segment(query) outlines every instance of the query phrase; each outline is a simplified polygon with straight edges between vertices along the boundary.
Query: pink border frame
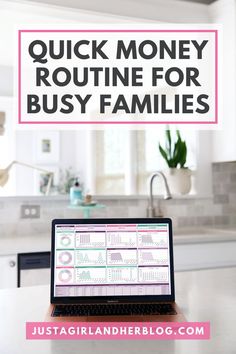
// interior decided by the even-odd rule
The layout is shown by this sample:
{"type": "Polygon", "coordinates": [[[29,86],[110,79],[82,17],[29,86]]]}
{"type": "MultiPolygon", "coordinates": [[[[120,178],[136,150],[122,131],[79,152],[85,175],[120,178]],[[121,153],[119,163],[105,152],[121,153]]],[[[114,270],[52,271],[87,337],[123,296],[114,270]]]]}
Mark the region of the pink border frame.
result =
{"type": "Polygon", "coordinates": [[[197,30],[153,30],[149,29],[143,30],[91,30],[48,30],[18,30],[18,124],[91,124],[154,124],[218,124],[218,30],[205,30],[201,29],[197,30]],[[173,121],[135,121],[120,121],[116,122],[110,121],[78,121],[74,122],[60,121],[22,121],[21,116],[21,34],[27,32],[49,32],[87,32],[91,33],[96,32],[104,32],[102,33],[111,32],[123,32],[138,33],[147,32],[164,32],[168,33],[173,32],[206,33],[215,33],[215,121],[183,121],[179,122],[173,121]]]}

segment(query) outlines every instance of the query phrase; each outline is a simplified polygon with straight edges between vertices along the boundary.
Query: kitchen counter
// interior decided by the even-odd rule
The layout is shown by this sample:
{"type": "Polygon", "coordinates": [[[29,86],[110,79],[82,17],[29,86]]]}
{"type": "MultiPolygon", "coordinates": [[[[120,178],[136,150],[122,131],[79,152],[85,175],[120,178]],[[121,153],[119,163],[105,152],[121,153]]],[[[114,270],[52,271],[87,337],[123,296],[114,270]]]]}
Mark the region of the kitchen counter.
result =
{"type": "Polygon", "coordinates": [[[175,278],[176,288],[176,298],[178,303],[186,317],[190,321],[211,321],[211,339],[206,341],[84,341],[52,341],[48,340],[34,341],[25,341],[25,321],[43,321],[49,304],[49,287],[47,286],[13,289],[0,290],[0,354],[18,354],[22,353],[27,354],[71,354],[75,353],[98,354],[122,353],[127,354],[145,353],[170,354],[235,354],[236,342],[236,337],[234,332],[236,312],[236,268],[226,268],[222,269],[216,269],[199,271],[183,272],[177,273],[175,278]]]}
{"type": "MultiPolygon", "coordinates": [[[[187,228],[174,230],[173,242],[177,245],[182,244],[202,243],[221,242],[229,242],[236,241],[236,228],[224,226],[220,226],[216,228],[187,228]]],[[[7,237],[0,237],[0,255],[5,255],[29,252],[49,251],[51,247],[51,235],[49,230],[48,234],[19,235],[10,235],[7,237]]]]}
{"type": "Polygon", "coordinates": [[[236,227],[222,226],[217,227],[187,228],[174,230],[173,235],[174,233],[173,240],[174,244],[181,244],[200,243],[223,242],[227,242],[236,241],[236,227]]]}
{"type": "Polygon", "coordinates": [[[51,236],[49,232],[48,234],[44,234],[26,235],[27,236],[19,235],[11,235],[8,237],[0,237],[0,255],[5,255],[22,253],[35,252],[39,252],[50,251],[51,247],[51,236]]]}

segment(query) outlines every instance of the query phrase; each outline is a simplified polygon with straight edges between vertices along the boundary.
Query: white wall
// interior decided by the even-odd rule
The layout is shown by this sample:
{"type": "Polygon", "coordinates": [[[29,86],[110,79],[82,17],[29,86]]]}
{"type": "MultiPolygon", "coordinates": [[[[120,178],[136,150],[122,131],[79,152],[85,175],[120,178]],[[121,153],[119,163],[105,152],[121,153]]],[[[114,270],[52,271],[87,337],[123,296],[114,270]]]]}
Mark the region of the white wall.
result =
{"type": "MultiPolygon", "coordinates": [[[[13,67],[8,65],[4,65],[0,66],[0,96],[13,96],[13,67]]],[[[2,51],[0,56],[5,56],[3,55],[2,55],[2,51]]]]}
{"type": "MultiPolygon", "coordinates": [[[[0,0],[0,11],[1,15],[0,28],[0,95],[9,95],[13,90],[10,84],[12,80],[12,71],[14,55],[14,30],[16,25],[39,24],[81,23],[86,22],[124,22],[141,21],[148,22],[149,20],[158,22],[195,23],[216,22],[224,24],[224,64],[225,70],[223,74],[224,80],[222,84],[224,104],[223,115],[223,129],[219,132],[201,132],[201,146],[199,152],[199,189],[206,193],[211,189],[210,176],[210,165],[212,160],[219,161],[236,159],[236,149],[235,86],[235,8],[235,0],[219,0],[210,6],[183,1],[173,0],[121,0],[116,2],[107,0],[86,0],[42,0],[40,4],[32,1],[22,3],[15,1],[6,1],[0,0]],[[49,6],[42,3],[53,3],[57,6],[49,6]],[[204,178],[208,181],[206,184],[204,178]]],[[[68,167],[73,165],[77,171],[82,171],[82,180],[87,181],[86,171],[94,169],[90,164],[89,157],[85,151],[89,137],[82,131],[61,133],[61,158],[60,163],[68,167]]],[[[33,152],[28,147],[33,145],[26,138],[33,139],[29,132],[19,132],[16,139],[17,147],[17,159],[34,163],[33,152]]],[[[25,171],[17,183],[20,194],[25,194],[29,187],[24,182],[33,176],[33,171],[25,171]]]]}
{"type": "MultiPolygon", "coordinates": [[[[5,130],[4,135],[0,136],[0,169],[6,168],[9,164],[15,157],[15,135],[13,118],[13,99],[10,97],[0,97],[0,111],[5,112],[5,130]]],[[[16,189],[15,182],[15,172],[14,167],[9,175],[9,179],[7,183],[4,187],[0,187],[0,196],[8,195],[10,194],[14,194],[16,189]]]]}
{"type": "MultiPolygon", "coordinates": [[[[92,13],[81,10],[77,10],[44,5],[37,3],[24,1],[20,2],[0,0],[0,12],[1,16],[0,25],[0,66],[4,65],[13,67],[15,63],[16,54],[15,50],[16,46],[17,34],[16,29],[30,25],[47,25],[51,26],[54,25],[67,24],[94,23],[113,22],[116,20],[107,15],[92,13]]],[[[125,19],[116,19],[117,22],[125,22],[125,19]]]]}
{"type": "MultiPolygon", "coordinates": [[[[41,3],[52,4],[57,6],[80,10],[90,11],[100,13],[106,16],[109,14],[116,17],[111,22],[119,20],[116,16],[119,16],[123,23],[123,17],[129,17],[133,20],[142,19],[164,22],[181,23],[203,23],[208,21],[207,5],[198,3],[194,3],[189,1],[168,0],[121,0],[117,1],[101,0],[46,0],[41,0],[41,3]]],[[[38,0],[31,0],[30,3],[36,3],[38,0]]]]}
{"type": "Polygon", "coordinates": [[[236,80],[236,72],[235,68],[236,64],[236,52],[235,48],[236,42],[236,9],[235,0],[219,0],[209,6],[211,20],[212,22],[222,24],[223,28],[223,47],[220,54],[222,57],[223,62],[222,81],[220,84],[221,94],[220,100],[221,98],[223,101],[223,107],[222,116],[218,118],[222,121],[222,125],[221,130],[213,133],[213,161],[225,161],[236,160],[236,111],[235,106],[236,92],[236,88],[235,84],[236,80]]]}
{"type": "MultiPolygon", "coordinates": [[[[37,132],[33,131],[16,131],[16,145],[17,147],[15,155],[15,160],[26,163],[50,170],[58,169],[58,175],[61,168],[63,171],[72,168],[74,173],[79,173],[83,168],[80,161],[78,165],[78,142],[77,144],[78,137],[78,133],[75,131],[63,131],[59,132],[60,149],[59,162],[55,164],[51,163],[49,164],[45,164],[39,163],[36,159],[36,141],[37,132]]],[[[35,195],[37,191],[37,185],[38,181],[37,177],[37,173],[34,169],[27,168],[20,166],[15,166],[16,173],[17,177],[16,182],[16,195],[35,195]],[[27,184],[26,181],[31,181],[27,184]]]]}
{"type": "MultiPolygon", "coordinates": [[[[29,131],[16,131],[16,145],[15,160],[26,163],[31,164],[35,164],[35,149],[34,136],[33,132],[29,131]]],[[[29,168],[22,167],[22,166],[17,165],[13,167],[16,172],[16,195],[34,195],[34,187],[35,171],[29,168]]]]}

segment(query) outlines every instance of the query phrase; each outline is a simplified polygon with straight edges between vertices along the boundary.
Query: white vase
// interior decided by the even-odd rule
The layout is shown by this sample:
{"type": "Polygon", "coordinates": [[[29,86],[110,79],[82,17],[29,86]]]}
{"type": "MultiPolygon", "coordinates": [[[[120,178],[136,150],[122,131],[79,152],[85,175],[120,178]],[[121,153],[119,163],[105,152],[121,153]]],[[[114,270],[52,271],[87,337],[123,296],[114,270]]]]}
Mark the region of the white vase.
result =
{"type": "Polygon", "coordinates": [[[184,195],[189,193],[191,189],[191,178],[192,172],[190,169],[186,168],[170,168],[163,172],[164,173],[167,179],[171,193],[174,195],[179,194],[184,195]]]}

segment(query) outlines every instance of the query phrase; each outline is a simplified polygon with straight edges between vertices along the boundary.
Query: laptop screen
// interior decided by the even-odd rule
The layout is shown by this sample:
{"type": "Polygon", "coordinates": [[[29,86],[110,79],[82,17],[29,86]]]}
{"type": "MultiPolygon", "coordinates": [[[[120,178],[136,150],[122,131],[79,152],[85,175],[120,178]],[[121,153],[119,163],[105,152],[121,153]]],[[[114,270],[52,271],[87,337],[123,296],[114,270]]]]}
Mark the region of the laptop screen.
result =
{"type": "Polygon", "coordinates": [[[135,223],[99,223],[95,224],[89,223],[60,223],[54,225],[54,258],[53,297],[97,297],[163,295],[171,295],[170,243],[170,226],[168,222],[146,223],[135,223]]]}

